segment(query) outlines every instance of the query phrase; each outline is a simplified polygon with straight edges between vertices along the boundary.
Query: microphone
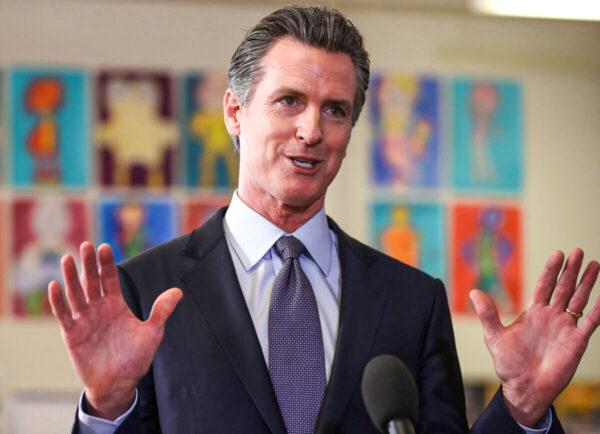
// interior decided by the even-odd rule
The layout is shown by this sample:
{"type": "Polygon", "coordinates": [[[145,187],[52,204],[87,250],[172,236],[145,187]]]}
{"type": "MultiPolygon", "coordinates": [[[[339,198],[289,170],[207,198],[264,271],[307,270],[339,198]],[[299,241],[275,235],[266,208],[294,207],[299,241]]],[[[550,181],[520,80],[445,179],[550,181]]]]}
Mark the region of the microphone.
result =
{"type": "Polygon", "coordinates": [[[370,360],[364,370],[361,387],[364,404],[372,421],[380,432],[390,434],[415,434],[415,427],[418,423],[419,417],[419,402],[417,386],[413,377],[404,363],[397,357],[390,355],[380,355],[370,360]]]}

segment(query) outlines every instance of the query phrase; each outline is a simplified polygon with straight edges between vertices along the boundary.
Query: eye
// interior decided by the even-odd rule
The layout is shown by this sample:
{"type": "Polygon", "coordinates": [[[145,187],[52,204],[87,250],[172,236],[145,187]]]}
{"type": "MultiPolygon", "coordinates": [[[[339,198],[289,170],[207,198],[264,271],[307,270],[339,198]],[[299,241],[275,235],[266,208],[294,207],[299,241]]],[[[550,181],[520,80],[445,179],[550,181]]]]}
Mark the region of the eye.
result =
{"type": "Polygon", "coordinates": [[[298,101],[296,98],[290,95],[288,95],[281,98],[280,102],[281,102],[285,105],[291,106],[297,103],[298,101]]]}
{"type": "Polygon", "coordinates": [[[346,112],[342,107],[335,105],[334,105],[330,107],[326,110],[333,116],[339,118],[343,118],[347,116],[346,112]]]}

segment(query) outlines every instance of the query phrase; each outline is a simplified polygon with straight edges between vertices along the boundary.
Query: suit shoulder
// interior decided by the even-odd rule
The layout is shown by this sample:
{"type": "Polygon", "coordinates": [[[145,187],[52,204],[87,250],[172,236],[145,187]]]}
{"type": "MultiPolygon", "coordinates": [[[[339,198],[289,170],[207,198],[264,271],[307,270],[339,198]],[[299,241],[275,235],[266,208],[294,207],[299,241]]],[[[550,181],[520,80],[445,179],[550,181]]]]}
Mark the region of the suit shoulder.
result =
{"type": "Polygon", "coordinates": [[[402,276],[403,279],[427,285],[431,285],[438,281],[439,279],[414,266],[408,264],[394,258],[382,252],[377,252],[378,263],[377,266],[390,271],[387,271],[395,276],[402,276]]]}

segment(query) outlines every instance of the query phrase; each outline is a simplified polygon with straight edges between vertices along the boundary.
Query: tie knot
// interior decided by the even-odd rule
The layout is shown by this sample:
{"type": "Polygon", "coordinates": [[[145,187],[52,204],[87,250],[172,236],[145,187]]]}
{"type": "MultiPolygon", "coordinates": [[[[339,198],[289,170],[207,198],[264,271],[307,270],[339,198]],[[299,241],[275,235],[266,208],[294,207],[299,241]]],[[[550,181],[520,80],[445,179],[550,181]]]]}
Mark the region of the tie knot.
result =
{"type": "Polygon", "coordinates": [[[283,236],[278,239],[276,243],[276,247],[284,262],[285,261],[290,258],[298,258],[302,254],[305,249],[304,244],[299,240],[293,236],[283,236]]]}

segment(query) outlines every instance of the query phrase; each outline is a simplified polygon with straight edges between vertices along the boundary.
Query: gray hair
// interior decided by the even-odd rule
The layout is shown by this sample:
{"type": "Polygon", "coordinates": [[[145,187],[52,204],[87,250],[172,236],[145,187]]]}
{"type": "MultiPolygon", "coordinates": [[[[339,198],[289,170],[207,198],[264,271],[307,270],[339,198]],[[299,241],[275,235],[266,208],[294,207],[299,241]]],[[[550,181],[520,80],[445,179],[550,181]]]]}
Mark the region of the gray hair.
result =
{"type": "MultiPolygon", "coordinates": [[[[290,36],[298,41],[313,47],[322,48],[332,52],[348,54],[354,66],[357,82],[354,98],[352,118],[353,125],[357,120],[364,104],[366,91],[369,83],[370,65],[369,56],[365,49],[362,36],[353,24],[337,10],[324,6],[301,7],[297,6],[287,6],[271,13],[250,29],[232,57],[228,72],[229,85],[244,107],[251,99],[255,87],[263,74],[261,62],[273,42],[285,36],[290,36]]],[[[233,137],[234,143],[239,150],[239,137],[233,137]]]]}

